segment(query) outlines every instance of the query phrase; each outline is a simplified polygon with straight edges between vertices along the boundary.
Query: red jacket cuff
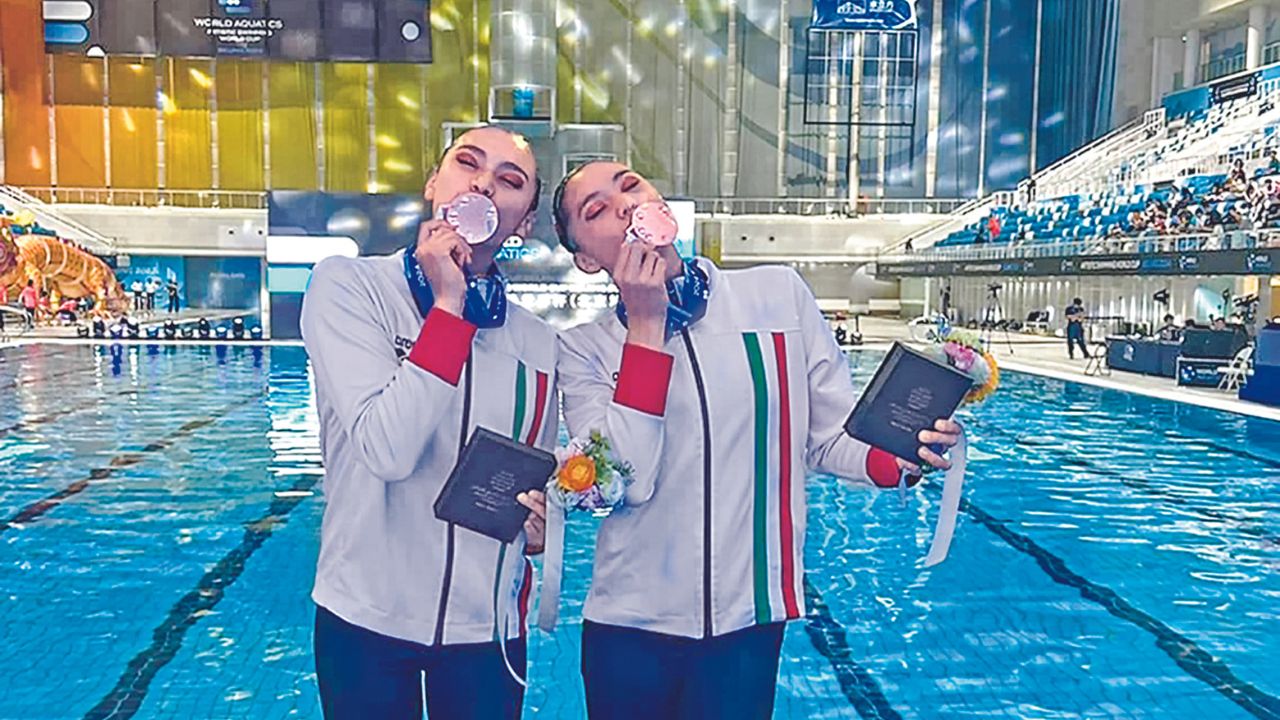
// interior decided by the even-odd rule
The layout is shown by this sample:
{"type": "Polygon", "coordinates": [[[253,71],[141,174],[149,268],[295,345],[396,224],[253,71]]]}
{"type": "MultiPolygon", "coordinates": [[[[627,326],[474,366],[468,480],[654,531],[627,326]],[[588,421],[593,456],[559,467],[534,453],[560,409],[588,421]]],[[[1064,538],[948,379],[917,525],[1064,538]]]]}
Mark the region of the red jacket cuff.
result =
{"type": "Polygon", "coordinates": [[[627,407],[656,416],[664,416],[674,358],[669,354],[632,344],[625,344],[623,350],[614,401],[627,407]]]}
{"type": "Polygon", "coordinates": [[[428,314],[409,355],[409,361],[452,385],[457,385],[463,368],[470,353],[472,340],[477,330],[476,326],[466,320],[434,307],[428,314]]]}
{"type": "MultiPolygon", "coordinates": [[[[900,471],[896,457],[886,451],[873,447],[868,451],[866,466],[868,476],[875,485],[884,488],[896,487],[899,483],[900,471]]],[[[914,486],[922,477],[918,475],[909,475],[907,479],[908,486],[914,486]]]]}

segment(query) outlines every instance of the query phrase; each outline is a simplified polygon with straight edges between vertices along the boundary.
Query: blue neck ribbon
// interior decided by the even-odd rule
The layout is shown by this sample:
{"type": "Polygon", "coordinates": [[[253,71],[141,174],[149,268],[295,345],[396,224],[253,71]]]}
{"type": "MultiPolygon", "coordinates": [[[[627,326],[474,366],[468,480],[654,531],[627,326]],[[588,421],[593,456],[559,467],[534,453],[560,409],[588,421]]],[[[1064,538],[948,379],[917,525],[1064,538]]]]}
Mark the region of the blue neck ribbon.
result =
{"type": "MultiPolygon", "coordinates": [[[[501,327],[505,322],[507,308],[506,289],[506,278],[493,266],[491,276],[481,277],[467,273],[467,290],[464,298],[463,319],[481,329],[490,329],[501,327]]],[[[414,253],[416,240],[404,251],[404,265],[406,280],[421,315],[425,317],[434,305],[434,295],[414,253]]]]}
{"type": "MultiPolygon", "coordinates": [[[[691,260],[686,260],[683,265],[683,275],[667,283],[667,290],[669,302],[666,315],[665,336],[666,340],[690,327],[705,315],[710,295],[709,279],[704,271],[691,260]]],[[[624,303],[620,301],[616,307],[616,314],[623,326],[627,327],[627,315],[624,303]]]]}

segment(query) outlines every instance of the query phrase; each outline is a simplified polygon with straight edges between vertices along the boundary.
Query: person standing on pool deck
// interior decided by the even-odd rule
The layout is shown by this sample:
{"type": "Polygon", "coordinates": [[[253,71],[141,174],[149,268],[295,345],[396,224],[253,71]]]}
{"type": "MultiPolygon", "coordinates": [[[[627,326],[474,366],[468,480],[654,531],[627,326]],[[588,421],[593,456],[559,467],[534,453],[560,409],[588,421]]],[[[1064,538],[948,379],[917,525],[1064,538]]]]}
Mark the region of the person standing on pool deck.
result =
{"type": "Polygon", "coordinates": [[[39,303],[39,291],[35,288],[33,280],[29,280],[26,286],[21,292],[19,298],[20,303],[25,313],[25,321],[27,330],[34,329],[36,313],[39,303]]]}
{"type": "Polygon", "coordinates": [[[465,193],[485,194],[498,208],[498,227],[490,240],[471,246],[444,220],[426,220],[408,249],[387,256],[327,259],[315,266],[303,306],[300,326],[315,374],[326,502],[313,598],[316,604],[315,657],[322,705],[326,718],[421,718],[424,693],[430,718],[517,719],[524,692],[512,673],[524,674],[527,603],[532,583],[531,565],[524,555],[541,551],[545,502],[540,491],[518,499],[532,511],[513,547],[437,519],[432,506],[473,430],[479,425],[547,450],[554,447],[558,421],[555,383],[556,331],[534,315],[505,301],[505,284],[493,261],[505,238],[531,230],[539,192],[535,159],[525,139],[494,126],[468,130],[448,149],[424,188],[428,208],[446,205],[465,193]]]}
{"type": "Polygon", "coordinates": [[[175,277],[170,277],[166,283],[165,288],[167,295],[167,312],[170,314],[176,314],[179,310],[179,295],[180,289],[175,277]]]}
{"type": "MultiPolygon", "coordinates": [[[[784,623],[804,616],[803,567],[806,469],[811,468],[880,487],[896,487],[902,469],[919,470],[846,435],[842,426],[857,400],[847,364],[805,282],[791,269],[775,266],[723,272],[705,258],[683,263],[674,248],[623,242],[633,210],[662,196],[639,174],[616,162],[592,162],[571,173],[557,189],[552,208],[560,241],[584,272],[608,271],[620,291],[619,312],[562,333],[559,370],[565,417],[572,437],[600,430],[635,472],[624,506],[602,522],[598,533],[592,584],[583,612],[582,667],[589,716],[595,720],[642,718],[768,718],[772,712],[784,623]]],[[[949,447],[958,440],[958,425],[941,419],[920,441],[949,447]]],[[[921,459],[936,467],[950,466],[944,458],[922,448],[921,459]]]]}
{"type": "Polygon", "coordinates": [[[1074,359],[1075,346],[1078,344],[1086,360],[1090,357],[1086,342],[1083,322],[1086,314],[1082,299],[1074,298],[1071,305],[1064,312],[1067,322],[1066,334],[1069,358],[1074,359]]]}

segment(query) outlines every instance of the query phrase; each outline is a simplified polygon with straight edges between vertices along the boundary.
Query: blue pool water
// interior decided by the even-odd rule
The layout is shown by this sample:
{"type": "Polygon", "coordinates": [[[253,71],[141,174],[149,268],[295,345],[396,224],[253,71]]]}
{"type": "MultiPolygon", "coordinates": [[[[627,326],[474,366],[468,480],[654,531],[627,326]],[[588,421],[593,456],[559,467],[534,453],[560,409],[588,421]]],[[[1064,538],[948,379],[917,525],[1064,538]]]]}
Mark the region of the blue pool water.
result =
{"type": "MultiPolygon", "coordinates": [[[[829,477],[811,477],[806,589],[811,613],[787,629],[775,714],[779,718],[1280,718],[1280,501],[1280,424],[1011,373],[999,395],[964,418],[975,444],[965,503],[951,559],[930,571],[920,570],[940,494],[935,483],[914,490],[905,508],[894,493],[851,490],[829,477]]],[[[279,718],[320,716],[309,647],[312,610],[308,596],[318,544],[322,472],[305,357],[300,349],[127,348],[118,354],[88,347],[27,347],[0,353],[0,718],[279,718]]],[[[532,633],[527,717],[583,717],[578,667],[579,618],[590,564],[591,519],[571,523],[564,622],[554,635],[532,633]]],[[[855,380],[865,383],[880,355],[862,352],[850,361],[855,380]]]]}

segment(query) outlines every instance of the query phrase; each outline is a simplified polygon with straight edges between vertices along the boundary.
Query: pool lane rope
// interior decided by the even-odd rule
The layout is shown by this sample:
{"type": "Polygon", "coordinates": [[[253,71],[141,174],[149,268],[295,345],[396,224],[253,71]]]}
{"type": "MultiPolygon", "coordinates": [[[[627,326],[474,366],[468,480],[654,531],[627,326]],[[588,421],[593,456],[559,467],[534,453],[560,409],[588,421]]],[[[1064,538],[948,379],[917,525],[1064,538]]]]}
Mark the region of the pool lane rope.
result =
{"type": "Polygon", "coordinates": [[[967,436],[964,428],[961,424],[957,444],[950,450],[951,466],[945,473],[941,503],[930,548],[924,560],[924,567],[928,568],[938,565],[946,559],[953,539],[958,516],[967,464],[967,436]]]}

